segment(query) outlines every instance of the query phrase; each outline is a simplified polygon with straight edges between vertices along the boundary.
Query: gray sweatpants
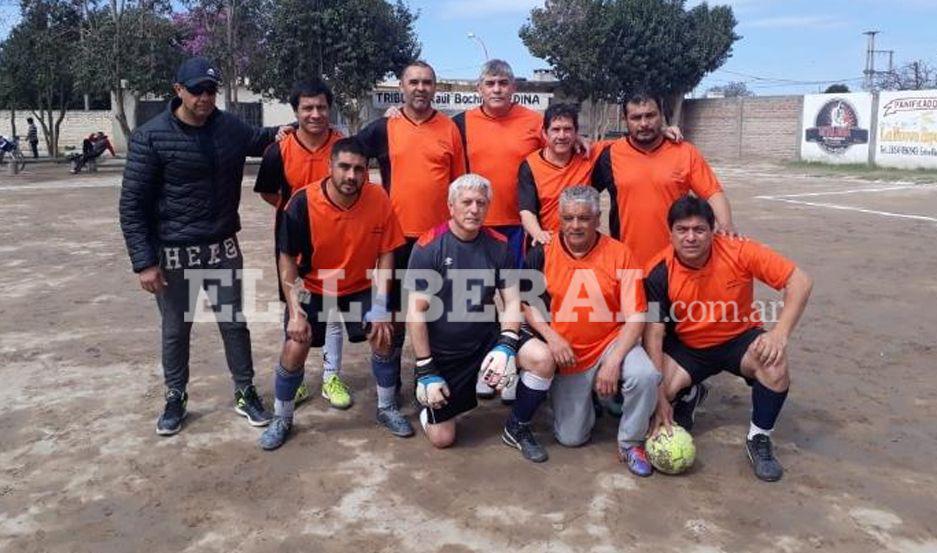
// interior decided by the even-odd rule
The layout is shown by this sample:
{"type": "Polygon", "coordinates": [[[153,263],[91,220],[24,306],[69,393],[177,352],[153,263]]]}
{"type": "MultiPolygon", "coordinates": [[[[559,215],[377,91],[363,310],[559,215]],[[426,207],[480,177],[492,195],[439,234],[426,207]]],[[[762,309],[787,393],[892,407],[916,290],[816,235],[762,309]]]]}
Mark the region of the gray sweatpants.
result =
{"type": "Polygon", "coordinates": [[[190,337],[199,289],[204,289],[212,303],[223,343],[227,364],[237,389],[242,389],[251,384],[254,376],[250,336],[242,311],[242,281],[237,273],[243,266],[243,259],[236,237],[232,236],[217,243],[182,246],[163,246],[161,254],[161,266],[168,285],[156,297],[161,317],[162,343],[162,363],[166,388],[185,391],[189,378],[190,337]]]}
{"type": "MultiPolygon", "coordinates": [[[[639,344],[628,352],[622,364],[621,389],[624,401],[622,407],[623,414],[620,420],[617,439],[621,449],[643,443],[657,400],[657,390],[661,377],[643,348],[639,344]]],[[[580,446],[589,440],[595,421],[595,414],[592,399],[595,378],[602,361],[611,349],[611,344],[598,362],[584,372],[568,375],[555,375],[550,391],[554,421],[554,435],[560,444],[569,447],[580,446]]]]}

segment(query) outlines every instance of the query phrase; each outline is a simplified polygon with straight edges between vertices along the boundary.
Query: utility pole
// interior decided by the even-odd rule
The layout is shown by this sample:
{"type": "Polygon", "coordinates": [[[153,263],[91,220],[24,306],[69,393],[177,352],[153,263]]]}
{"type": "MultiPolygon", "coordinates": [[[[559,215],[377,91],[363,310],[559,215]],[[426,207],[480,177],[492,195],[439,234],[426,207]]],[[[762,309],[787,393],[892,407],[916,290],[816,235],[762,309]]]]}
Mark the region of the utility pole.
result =
{"type": "Polygon", "coordinates": [[[866,60],[864,74],[865,79],[864,84],[864,88],[869,91],[874,91],[874,81],[875,69],[874,65],[875,45],[875,36],[881,32],[879,31],[871,30],[862,33],[868,37],[867,41],[866,60]]]}

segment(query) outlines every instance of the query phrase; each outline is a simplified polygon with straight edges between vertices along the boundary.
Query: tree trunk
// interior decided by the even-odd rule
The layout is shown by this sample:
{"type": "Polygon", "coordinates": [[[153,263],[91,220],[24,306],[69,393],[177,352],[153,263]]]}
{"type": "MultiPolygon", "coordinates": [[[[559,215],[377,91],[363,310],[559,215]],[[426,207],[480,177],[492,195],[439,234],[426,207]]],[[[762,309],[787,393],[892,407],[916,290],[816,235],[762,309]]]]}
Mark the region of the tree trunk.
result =
{"type": "Polygon", "coordinates": [[[672,126],[681,126],[682,110],[684,98],[684,92],[679,90],[671,96],[672,113],[667,123],[672,126]]]}
{"type": "Polygon", "coordinates": [[[10,114],[11,136],[14,137],[17,135],[16,128],[16,112],[15,107],[10,107],[10,114]]]}
{"type": "Polygon", "coordinates": [[[124,105],[124,92],[118,81],[116,90],[112,91],[114,100],[117,106],[114,106],[115,118],[119,124],[123,134],[129,146],[130,134],[133,132],[129,125],[124,105]]]}

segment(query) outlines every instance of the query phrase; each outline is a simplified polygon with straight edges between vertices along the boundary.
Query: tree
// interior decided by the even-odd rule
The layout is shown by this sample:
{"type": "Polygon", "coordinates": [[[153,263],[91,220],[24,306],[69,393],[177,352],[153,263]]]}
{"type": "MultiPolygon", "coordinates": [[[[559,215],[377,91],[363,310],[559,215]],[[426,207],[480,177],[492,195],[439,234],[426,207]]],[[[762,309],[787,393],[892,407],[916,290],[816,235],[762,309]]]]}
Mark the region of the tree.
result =
{"type": "Polygon", "coordinates": [[[8,79],[12,79],[10,87],[22,105],[30,107],[35,118],[41,125],[48,150],[52,156],[58,156],[58,147],[61,125],[68,107],[75,94],[75,78],[76,56],[66,45],[78,43],[80,16],[74,4],[66,0],[24,0],[21,5],[22,19],[11,31],[4,44],[3,66],[8,79]]]}
{"type": "Polygon", "coordinates": [[[892,90],[922,90],[937,87],[937,69],[924,60],[916,60],[903,65],[892,72],[886,73],[878,78],[877,89],[892,90]]]}
{"type": "Polygon", "coordinates": [[[848,86],[844,84],[839,83],[837,84],[833,84],[829,86],[825,89],[824,93],[829,94],[845,94],[851,92],[848,86]]]}
{"type": "Polygon", "coordinates": [[[532,10],[529,23],[520,28],[520,36],[533,55],[546,59],[554,68],[564,88],[568,86],[581,100],[593,94],[618,102],[629,92],[641,88],[663,94],[672,100],[672,122],[679,122],[683,96],[697,85],[705,75],[721,66],[730,56],[732,44],[741,37],[734,33],[736,21],[730,7],[724,6],[710,7],[704,3],[686,11],[685,0],[547,0],[544,7],[532,10]]]}
{"type": "Polygon", "coordinates": [[[721,86],[715,86],[708,89],[707,93],[716,93],[726,98],[750,97],[755,95],[747,86],[744,82],[738,81],[733,81],[721,86]]]}
{"type": "Polygon", "coordinates": [[[356,132],[360,124],[360,107],[375,84],[390,74],[398,72],[408,63],[418,57],[420,49],[413,27],[416,16],[401,1],[391,4],[384,0],[286,0],[275,2],[270,0],[270,17],[263,40],[257,47],[266,53],[264,65],[251,80],[251,89],[284,100],[294,82],[319,76],[332,87],[338,109],[345,117],[352,132],[356,132]]]}
{"type": "Polygon", "coordinates": [[[238,113],[238,86],[243,83],[243,77],[262,70],[257,67],[267,61],[266,53],[257,46],[263,35],[264,8],[271,8],[271,3],[265,6],[262,0],[190,0],[190,11],[176,16],[176,23],[184,35],[181,45],[185,54],[205,56],[219,64],[222,71],[226,110],[238,113]]]}
{"type": "Polygon", "coordinates": [[[178,34],[169,17],[172,8],[168,1],[134,0],[110,0],[100,3],[85,3],[81,38],[79,48],[78,80],[85,90],[102,90],[111,94],[115,116],[125,136],[129,137],[132,131],[125,109],[125,97],[128,93],[137,98],[147,93],[166,94],[173,79],[175,69],[181,58],[178,34]]]}

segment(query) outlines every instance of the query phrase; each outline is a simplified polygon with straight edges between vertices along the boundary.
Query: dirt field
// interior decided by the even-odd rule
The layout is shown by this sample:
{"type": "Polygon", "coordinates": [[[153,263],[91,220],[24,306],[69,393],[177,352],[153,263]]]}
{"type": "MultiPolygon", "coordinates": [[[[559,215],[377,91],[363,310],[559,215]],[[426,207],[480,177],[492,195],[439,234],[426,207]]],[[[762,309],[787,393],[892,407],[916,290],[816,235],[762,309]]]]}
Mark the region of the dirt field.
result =
{"type": "MultiPolygon", "coordinates": [[[[740,229],[792,257],[816,279],[813,299],[791,345],[793,387],[774,439],[787,474],[779,484],[756,482],[743,451],[750,406],[747,387],[729,376],[719,376],[696,425],[697,464],[689,475],[637,479],[615,460],[614,419],[601,418],[591,443],[579,449],[562,449],[548,433],[548,410],[539,412],[535,427],[552,458],[536,467],[502,444],[498,434],[506,409],[488,402],[461,421],[457,448],[434,452],[422,437],[394,439],[373,422],[375,399],[362,347],[347,347],[345,371],[357,404],[348,412],[331,411],[319,397],[297,410],[296,437],[276,453],[262,453],[254,444],[259,432],[232,411],[232,390],[215,325],[195,325],[188,418],[181,435],[159,438],[153,430],[162,404],[156,306],[131,273],[116,219],[120,168],[106,165],[97,174],[66,178],[64,167],[35,169],[20,177],[0,175],[0,551],[332,551],[336,552],[677,551],[684,553],[755,551],[937,551],[937,423],[936,336],[937,332],[937,185],[872,182],[849,176],[814,177],[768,165],[716,166],[728,190],[740,229]]],[[[248,266],[269,270],[271,213],[246,187],[241,238],[248,266]]],[[[251,325],[258,386],[269,403],[280,330],[276,323],[256,322],[251,325]]],[[[276,301],[271,272],[258,291],[263,304],[276,301]]]]}

